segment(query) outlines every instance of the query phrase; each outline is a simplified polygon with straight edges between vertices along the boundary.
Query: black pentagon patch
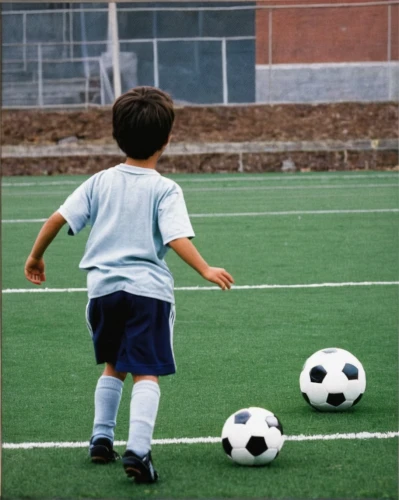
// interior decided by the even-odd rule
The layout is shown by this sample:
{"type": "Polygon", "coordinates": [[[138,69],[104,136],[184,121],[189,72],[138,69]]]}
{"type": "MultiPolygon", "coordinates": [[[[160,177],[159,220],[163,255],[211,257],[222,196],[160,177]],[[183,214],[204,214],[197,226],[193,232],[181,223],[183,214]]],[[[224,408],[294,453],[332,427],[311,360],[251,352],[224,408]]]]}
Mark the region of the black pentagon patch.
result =
{"type": "Polygon", "coordinates": [[[355,366],[347,362],[342,370],[343,373],[347,376],[348,380],[357,380],[358,378],[358,368],[355,366]]]}
{"type": "Polygon", "coordinates": [[[326,348],[328,349],[323,349],[322,352],[328,354],[336,353],[337,351],[337,349],[335,348],[326,348]]]}
{"type": "Polygon", "coordinates": [[[281,422],[274,416],[270,416],[266,417],[266,422],[269,428],[276,427],[278,430],[279,428],[280,433],[283,434],[283,428],[281,422]]]}
{"type": "Polygon", "coordinates": [[[363,395],[363,393],[361,394],[354,400],[353,405],[353,406],[357,404],[359,402],[363,395]]]}
{"type": "Polygon", "coordinates": [[[234,423],[237,424],[246,424],[246,423],[249,419],[251,416],[250,412],[248,411],[243,411],[235,415],[234,419],[234,423]]]}
{"type": "Polygon", "coordinates": [[[262,437],[252,436],[249,440],[246,446],[246,449],[255,457],[260,455],[266,451],[268,449],[265,441],[264,437],[262,437]]]}
{"type": "Polygon", "coordinates": [[[329,394],[326,401],[329,404],[335,407],[337,407],[343,403],[344,401],[345,403],[345,397],[343,393],[338,393],[336,394],[329,394]]]}
{"type": "Polygon", "coordinates": [[[225,452],[225,453],[231,457],[231,452],[233,448],[230,443],[228,438],[223,438],[222,441],[222,445],[225,452]]]}
{"type": "Polygon", "coordinates": [[[322,383],[327,373],[324,367],[320,365],[317,365],[310,370],[310,378],[311,382],[316,383],[322,383]]]}

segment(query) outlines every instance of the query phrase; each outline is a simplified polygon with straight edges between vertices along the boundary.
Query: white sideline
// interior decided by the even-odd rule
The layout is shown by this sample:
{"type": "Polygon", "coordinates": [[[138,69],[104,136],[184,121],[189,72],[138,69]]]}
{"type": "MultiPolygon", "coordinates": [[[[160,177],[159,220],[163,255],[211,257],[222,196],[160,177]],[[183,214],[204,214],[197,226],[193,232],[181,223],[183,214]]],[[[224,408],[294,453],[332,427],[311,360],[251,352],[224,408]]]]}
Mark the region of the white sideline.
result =
{"type": "MultiPolygon", "coordinates": [[[[247,186],[233,186],[199,187],[184,187],[184,192],[215,192],[219,191],[224,193],[226,192],[249,191],[268,191],[291,190],[323,190],[328,189],[330,190],[337,189],[341,190],[346,189],[392,188],[399,189],[399,183],[374,183],[372,184],[339,184],[299,185],[269,185],[247,186]]],[[[22,195],[19,193],[6,193],[18,196],[46,195],[53,196],[59,196],[62,192],[53,192],[53,193],[28,191],[22,195]]]]}
{"type": "MultiPolygon", "coordinates": [[[[331,174],[323,175],[301,174],[293,174],[275,175],[265,174],[262,176],[256,176],[248,173],[248,176],[240,174],[233,174],[229,177],[219,177],[220,174],[216,174],[212,177],[202,178],[179,178],[175,181],[179,182],[191,182],[196,183],[236,181],[241,182],[257,182],[261,180],[274,181],[284,180],[285,181],[292,181],[314,179],[326,180],[335,179],[345,180],[350,179],[363,179],[388,178],[399,179],[399,175],[394,173],[388,173],[386,174],[382,174],[366,175],[362,174],[356,175],[341,175],[331,174]]],[[[68,185],[78,185],[84,181],[82,180],[65,180],[63,181],[37,182],[33,181],[29,182],[3,182],[2,187],[20,187],[43,186],[68,185]]]]}
{"type": "MultiPolygon", "coordinates": [[[[399,208],[385,208],[383,209],[345,209],[341,210],[337,209],[327,210],[306,210],[284,211],[247,212],[231,213],[202,213],[198,214],[194,213],[188,215],[192,218],[234,217],[257,216],[276,216],[299,215],[318,215],[341,214],[354,214],[377,213],[399,213],[399,208]]],[[[2,223],[43,223],[48,219],[44,218],[38,218],[36,219],[6,219],[2,220],[2,223]]]]}
{"type": "Polygon", "coordinates": [[[376,213],[394,213],[399,212],[399,208],[393,208],[389,209],[356,209],[316,210],[288,211],[279,211],[257,212],[235,213],[222,213],[200,214],[190,214],[190,217],[196,218],[217,217],[231,217],[254,216],[274,216],[297,215],[317,215],[340,214],[353,214],[376,213]]]}
{"type": "MultiPolygon", "coordinates": [[[[295,289],[339,287],[358,286],[386,286],[399,285],[399,281],[367,281],[363,282],[340,282],[308,284],[272,284],[250,285],[233,285],[231,290],[270,289],[295,289]]],[[[87,292],[87,288],[23,288],[19,289],[3,289],[2,294],[23,293],[60,293],[87,292]]],[[[185,287],[175,287],[174,291],[197,291],[220,290],[219,286],[189,286],[185,287]]]]}
{"type": "MultiPolygon", "coordinates": [[[[380,439],[385,439],[394,438],[399,436],[399,432],[377,432],[375,433],[363,432],[358,433],[315,435],[299,435],[285,436],[285,441],[312,441],[327,440],[380,439]]],[[[3,443],[3,449],[24,449],[47,448],[84,448],[89,446],[89,442],[37,442],[15,443],[3,443]]],[[[181,438],[159,439],[154,439],[152,442],[153,445],[184,444],[194,444],[221,443],[221,437],[199,437],[197,438],[181,438]]],[[[115,446],[122,446],[126,445],[126,441],[114,441],[115,446]]]]}
{"type": "Polygon", "coordinates": [[[325,184],[321,185],[313,185],[267,186],[245,186],[223,187],[194,187],[184,188],[184,192],[201,192],[224,191],[222,192],[231,191],[263,191],[270,190],[274,191],[281,190],[306,190],[329,189],[353,189],[376,188],[399,188],[399,183],[394,184],[394,183],[379,183],[375,184],[361,184],[355,185],[335,184],[329,185],[325,184]]]}
{"type": "Polygon", "coordinates": [[[42,223],[46,222],[47,218],[43,218],[41,219],[8,219],[2,220],[2,223],[42,223]]]}
{"type": "Polygon", "coordinates": [[[5,182],[1,183],[2,187],[21,187],[42,186],[46,186],[69,185],[78,185],[84,182],[82,178],[81,180],[71,181],[61,181],[39,182],[5,182]]]}

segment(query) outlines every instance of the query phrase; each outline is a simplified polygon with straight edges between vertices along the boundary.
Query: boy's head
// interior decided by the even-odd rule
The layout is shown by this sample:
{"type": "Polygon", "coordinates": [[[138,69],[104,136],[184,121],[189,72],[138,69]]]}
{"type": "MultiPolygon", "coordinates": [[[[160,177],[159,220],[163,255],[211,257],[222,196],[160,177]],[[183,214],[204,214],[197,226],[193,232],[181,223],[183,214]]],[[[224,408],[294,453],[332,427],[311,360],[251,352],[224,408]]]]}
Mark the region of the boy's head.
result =
{"type": "Polygon", "coordinates": [[[173,102],[170,96],[157,88],[143,86],[131,89],[116,100],[113,106],[113,136],[120,148],[129,158],[145,160],[161,149],[167,144],[174,120],[173,102]]]}

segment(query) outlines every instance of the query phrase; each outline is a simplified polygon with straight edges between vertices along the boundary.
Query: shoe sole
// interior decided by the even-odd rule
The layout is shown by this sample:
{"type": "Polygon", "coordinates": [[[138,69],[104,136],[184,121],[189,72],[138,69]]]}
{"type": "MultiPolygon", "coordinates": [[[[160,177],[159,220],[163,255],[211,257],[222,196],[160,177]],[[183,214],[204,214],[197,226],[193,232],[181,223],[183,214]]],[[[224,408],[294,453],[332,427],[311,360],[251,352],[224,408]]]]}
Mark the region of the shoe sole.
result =
{"type": "Polygon", "coordinates": [[[133,478],[139,479],[141,476],[141,472],[137,469],[131,466],[126,465],[124,467],[126,475],[130,478],[135,477],[133,478]]]}
{"type": "Polygon", "coordinates": [[[155,471],[155,475],[154,478],[143,478],[142,476],[142,472],[131,464],[127,463],[123,464],[126,475],[130,478],[134,478],[136,483],[155,483],[158,479],[158,475],[155,471]]]}
{"type": "Polygon", "coordinates": [[[110,462],[114,462],[116,459],[116,457],[111,457],[111,458],[107,455],[108,451],[105,447],[102,446],[98,446],[93,448],[90,452],[90,456],[92,463],[99,464],[106,464],[110,462]]]}

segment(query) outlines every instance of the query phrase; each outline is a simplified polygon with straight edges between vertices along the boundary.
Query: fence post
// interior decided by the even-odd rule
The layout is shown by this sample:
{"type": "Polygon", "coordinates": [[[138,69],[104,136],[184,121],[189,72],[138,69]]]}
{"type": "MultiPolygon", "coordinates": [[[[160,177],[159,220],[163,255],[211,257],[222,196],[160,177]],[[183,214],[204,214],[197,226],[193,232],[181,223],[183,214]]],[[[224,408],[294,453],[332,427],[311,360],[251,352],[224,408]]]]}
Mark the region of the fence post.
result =
{"type": "Polygon", "coordinates": [[[390,3],[387,7],[387,54],[387,58],[388,62],[390,62],[392,57],[391,55],[392,29],[392,8],[391,10],[392,5],[390,3]]]}
{"type": "Polygon", "coordinates": [[[268,15],[268,62],[269,66],[268,79],[268,102],[270,105],[272,98],[271,92],[272,90],[272,68],[273,64],[272,53],[272,16],[273,10],[269,8],[268,15]]]}
{"type": "Polygon", "coordinates": [[[87,62],[88,54],[88,53],[86,41],[86,29],[85,14],[83,10],[81,10],[80,13],[80,17],[81,39],[81,47],[83,59],[83,66],[86,80],[90,75],[89,68],[88,60],[87,62]]]}
{"type": "Polygon", "coordinates": [[[227,69],[227,63],[226,42],[226,38],[223,38],[221,47],[222,49],[222,71],[223,93],[223,104],[228,104],[228,90],[227,69]]]}
{"type": "Polygon", "coordinates": [[[159,74],[158,55],[158,49],[157,40],[155,37],[153,40],[153,55],[154,75],[154,87],[159,87],[159,74]]]}
{"type": "Polygon", "coordinates": [[[99,66],[100,82],[100,92],[101,106],[104,106],[105,104],[104,82],[104,78],[102,64],[101,58],[99,58],[98,61],[99,66]]]}
{"type": "Polygon", "coordinates": [[[74,39],[73,34],[73,13],[71,9],[69,12],[69,33],[70,53],[70,57],[72,60],[74,56],[74,52],[73,39],[74,39]]]}
{"type": "MultiPolygon", "coordinates": [[[[200,48],[199,44],[202,43],[197,40],[193,43],[195,43],[195,49],[194,53],[195,59],[194,58],[195,64],[195,69],[196,73],[200,73],[200,48]]],[[[199,11],[197,20],[198,24],[198,36],[202,38],[203,28],[203,11],[199,11]]]]}
{"type": "Polygon", "coordinates": [[[27,63],[26,44],[26,12],[24,12],[23,15],[22,19],[23,29],[23,68],[25,72],[27,69],[27,63]]]}
{"type": "Polygon", "coordinates": [[[392,43],[392,13],[391,4],[389,4],[387,10],[387,21],[388,25],[387,34],[387,58],[388,66],[387,70],[388,76],[388,100],[392,100],[392,70],[391,63],[392,55],[391,51],[392,43]]]}
{"type": "Polygon", "coordinates": [[[63,59],[67,57],[67,53],[68,49],[67,44],[67,25],[66,18],[67,20],[67,15],[65,11],[63,11],[62,16],[62,39],[63,43],[62,50],[62,57],[63,59]]]}
{"type": "Polygon", "coordinates": [[[89,105],[89,96],[90,84],[90,80],[91,79],[87,78],[85,80],[85,108],[87,109],[89,105]]]}
{"type": "Polygon", "coordinates": [[[39,107],[43,107],[43,85],[42,64],[42,47],[40,42],[38,45],[38,103],[39,107]]]}
{"type": "Polygon", "coordinates": [[[121,94],[121,85],[120,62],[119,39],[118,33],[117,10],[115,2],[109,2],[109,26],[111,31],[112,53],[113,70],[113,74],[114,94],[116,100],[121,94]]]}

